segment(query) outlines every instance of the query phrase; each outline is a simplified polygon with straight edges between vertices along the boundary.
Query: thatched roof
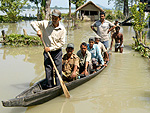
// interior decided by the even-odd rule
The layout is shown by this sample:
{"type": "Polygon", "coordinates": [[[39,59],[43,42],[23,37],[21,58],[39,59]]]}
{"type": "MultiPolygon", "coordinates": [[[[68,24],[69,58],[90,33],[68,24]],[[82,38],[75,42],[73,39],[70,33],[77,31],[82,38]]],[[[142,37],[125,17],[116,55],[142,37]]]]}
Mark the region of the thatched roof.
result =
{"type": "Polygon", "coordinates": [[[76,9],[76,13],[78,10],[82,10],[81,9],[89,4],[92,4],[93,5],[101,11],[104,12],[104,10],[102,8],[95,4],[91,1],[88,2],[82,5],[76,9]]]}

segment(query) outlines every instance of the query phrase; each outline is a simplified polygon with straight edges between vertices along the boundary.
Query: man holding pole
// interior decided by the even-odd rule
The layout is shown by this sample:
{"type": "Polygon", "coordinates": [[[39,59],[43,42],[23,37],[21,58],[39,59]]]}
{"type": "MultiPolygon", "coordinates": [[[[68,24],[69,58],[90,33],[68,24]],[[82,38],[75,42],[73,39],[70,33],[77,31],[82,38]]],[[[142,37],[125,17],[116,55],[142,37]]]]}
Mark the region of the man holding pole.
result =
{"type": "Polygon", "coordinates": [[[59,10],[55,9],[52,12],[52,21],[42,20],[44,21],[37,21],[31,22],[31,25],[33,28],[37,33],[37,34],[41,39],[44,45],[44,54],[43,52],[44,58],[44,63],[46,75],[47,84],[46,84],[45,88],[51,88],[55,86],[60,85],[60,78],[62,81],[61,76],[59,79],[59,74],[62,76],[62,47],[65,43],[65,39],[66,31],[64,27],[64,26],[61,25],[59,21],[61,20],[61,12],[59,10]],[[55,67],[56,64],[56,68],[55,70],[57,71],[57,68],[59,73],[58,73],[56,72],[56,76],[53,76],[53,70],[55,67]],[[53,63],[54,61],[54,65],[53,63]]]}

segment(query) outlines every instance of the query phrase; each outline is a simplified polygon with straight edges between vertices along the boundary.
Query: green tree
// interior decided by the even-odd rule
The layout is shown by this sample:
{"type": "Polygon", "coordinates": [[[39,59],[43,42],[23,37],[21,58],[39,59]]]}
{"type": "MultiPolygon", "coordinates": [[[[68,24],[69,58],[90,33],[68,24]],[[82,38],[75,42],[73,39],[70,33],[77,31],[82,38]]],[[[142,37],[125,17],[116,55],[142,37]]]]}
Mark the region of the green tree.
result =
{"type": "Polygon", "coordinates": [[[142,3],[140,1],[138,5],[136,4],[131,7],[131,12],[134,20],[133,25],[134,30],[135,32],[136,38],[134,39],[135,41],[135,45],[133,45],[133,46],[136,51],[140,51],[141,55],[145,57],[149,57],[149,49],[146,49],[144,45],[143,47],[143,44],[146,45],[146,39],[147,31],[144,31],[144,29],[148,22],[146,21],[149,19],[150,15],[148,15],[145,19],[145,14],[144,9],[145,11],[146,5],[148,3],[142,3]]]}
{"type": "Polygon", "coordinates": [[[40,20],[40,9],[39,5],[41,2],[41,0],[30,0],[30,2],[32,2],[36,5],[37,9],[37,20],[40,20]]]}
{"type": "Polygon", "coordinates": [[[26,3],[28,1],[26,0],[21,1],[23,0],[1,0],[0,3],[0,9],[2,12],[8,14],[4,16],[6,17],[3,18],[5,22],[6,21],[11,22],[15,22],[19,20],[20,18],[19,13],[20,15],[21,9],[26,3]]]}
{"type": "Polygon", "coordinates": [[[76,8],[76,9],[82,5],[87,1],[85,0],[71,0],[71,3],[75,4],[76,8]]]}
{"type": "Polygon", "coordinates": [[[138,3],[136,2],[140,0],[109,0],[108,0],[108,4],[110,4],[111,1],[115,2],[114,3],[115,9],[118,10],[123,10],[123,13],[125,17],[128,17],[129,15],[129,5],[131,5],[131,7],[134,3],[138,3]]]}
{"type": "Polygon", "coordinates": [[[37,13],[37,15],[41,16],[39,18],[43,20],[44,19],[49,20],[50,18],[50,8],[51,0],[30,0],[30,2],[34,2],[36,4],[38,12],[37,10],[38,15],[37,13]],[[41,11],[40,11],[38,6],[40,3],[41,7],[41,11]]]}
{"type": "Polygon", "coordinates": [[[140,1],[138,5],[136,4],[131,7],[131,12],[134,20],[133,25],[134,31],[135,31],[138,42],[142,42],[142,44],[145,40],[145,36],[147,33],[147,31],[143,32],[145,31],[143,31],[147,23],[146,21],[149,19],[150,15],[145,18],[145,14],[144,10],[146,5],[146,3],[142,3],[140,1]]]}

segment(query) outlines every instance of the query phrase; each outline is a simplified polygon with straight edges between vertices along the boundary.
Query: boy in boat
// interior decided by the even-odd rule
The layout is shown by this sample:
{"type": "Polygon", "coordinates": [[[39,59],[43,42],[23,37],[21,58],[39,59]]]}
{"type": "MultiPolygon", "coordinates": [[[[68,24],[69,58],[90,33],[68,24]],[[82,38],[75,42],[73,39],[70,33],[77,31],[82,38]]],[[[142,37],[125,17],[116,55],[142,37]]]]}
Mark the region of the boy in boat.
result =
{"type": "Polygon", "coordinates": [[[77,55],[79,58],[80,59],[79,64],[80,65],[79,74],[82,74],[86,76],[87,75],[89,75],[89,73],[91,65],[91,54],[87,49],[87,45],[84,41],[80,46],[80,49],[77,53],[77,55]]]}
{"type": "Polygon", "coordinates": [[[79,72],[79,59],[77,55],[73,53],[74,51],[74,44],[70,43],[67,45],[66,51],[67,53],[63,56],[62,61],[62,68],[63,74],[62,79],[65,81],[69,82],[73,80],[77,79],[79,72]]]}
{"type": "Polygon", "coordinates": [[[109,61],[109,56],[105,47],[103,43],[101,43],[99,37],[97,35],[95,38],[95,44],[99,44],[98,45],[102,54],[104,51],[104,61],[109,61]]]}
{"type": "Polygon", "coordinates": [[[112,35],[112,42],[111,40],[110,50],[112,50],[113,41],[115,38],[115,52],[118,52],[118,49],[120,49],[120,53],[124,52],[123,51],[123,46],[124,48],[123,41],[123,34],[119,32],[120,28],[120,26],[118,26],[115,28],[116,32],[112,35]]]}
{"type": "Polygon", "coordinates": [[[90,38],[89,39],[89,43],[87,47],[88,50],[91,54],[91,56],[93,68],[94,69],[96,70],[100,68],[101,66],[98,65],[101,64],[102,66],[106,66],[108,65],[104,64],[104,61],[100,51],[100,49],[96,43],[95,45],[95,39],[96,38],[92,37],[90,38]]]}
{"type": "Polygon", "coordinates": [[[35,21],[31,22],[31,25],[35,31],[36,31],[38,36],[43,38],[43,40],[45,43],[47,47],[44,48],[44,54],[43,52],[44,58],[44,63],[46,74],[46,80],[47,80],[44,88],[47,89],[47,88],[51,88],[55,86],[60,85],[60,82],[56,73],[56,76],[53,76],[53,66],[51,61],[49,57],[47,52],[49,52],[51,55],[58,70],[60,75],[62,76],[62,47],[65,43],[65,39],[66,31],[64,26],[60,24],[61,16],[61,12],[55,8],[52,12],[52,21],[42,20],[44,21],[35,21]]]}

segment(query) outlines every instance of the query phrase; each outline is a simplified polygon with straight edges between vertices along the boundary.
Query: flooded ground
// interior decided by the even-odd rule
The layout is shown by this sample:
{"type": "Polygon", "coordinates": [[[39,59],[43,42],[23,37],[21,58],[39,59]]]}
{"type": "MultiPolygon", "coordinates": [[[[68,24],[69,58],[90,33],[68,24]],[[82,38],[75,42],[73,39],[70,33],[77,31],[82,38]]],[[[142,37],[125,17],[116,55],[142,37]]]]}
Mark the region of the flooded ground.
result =
{"type": "MultiPolygon", "coordinates": [[[[3,113],[149,113],[150,111],[150,62],[148,59],[141,57],[139,53],[132,50],[130,45],[133,43],[132,36],[134,36],[134,32],[132,27],[124,26],[120,28],[124,36],[124,45],[125,45],[123,54],[115,53],[113,47],[110,63],[104,71],[88,82],[82,85],[71,91],[70,90],[71,98],[67,100],[64,95],[62,95],[52,100],[40,105],[29,107],[18,107],[6,108],[0,105],[0,112],[3,113]]],[[[0,70],[1,74],[0,85],[0,101],[9,99],[13,98],[27,88],[45,77],[43,62],[43,47],[32,47],[10,48],[4,48],[0,47],[0,70]]],[[[83,41],[87,42],[88,38],[95,35],[90,28],[91,23],[83,23],[79,25],[80,29],[72,31],[69,31],[66,37],[66,43],[71,42],[75,44],[75,54],[79,50],[79,46],[83,41]]],[[[36,32],[32,30],[31,26],[28,24],[31,22],[22,22],[17,24],[0,24],[0,29],[6,29],[6,34],[15,33],[19,33],[23,34],[23,29],[25,29],[29,35],[36,35],[36,32]]],[[[65,51],[66,44],[63,49],[63,53],[65,51]]],[[[148,38],[148,42],[150,42],[148,38]]]]}

